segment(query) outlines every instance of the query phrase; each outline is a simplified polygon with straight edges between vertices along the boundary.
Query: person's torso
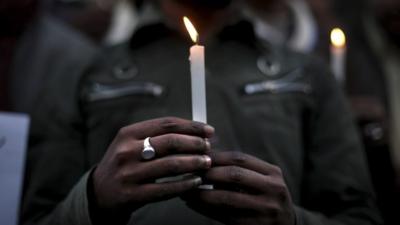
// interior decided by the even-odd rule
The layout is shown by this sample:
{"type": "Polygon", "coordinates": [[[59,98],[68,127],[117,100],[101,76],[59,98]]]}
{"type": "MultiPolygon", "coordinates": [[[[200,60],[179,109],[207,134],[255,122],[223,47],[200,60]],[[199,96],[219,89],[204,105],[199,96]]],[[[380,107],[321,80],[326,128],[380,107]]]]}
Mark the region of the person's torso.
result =
{"type": "MultiPolygon", "coordinates": [[[[289,54],[276,54],[233,41],[206,46],[207,107],[208,123],[216,128],[216,134],[212,141],[213,151],[241,151],[281,167],[295,203],[300,201],[301,184],[304,168],[304,153],[307,143],[304,130],[308,129],[307,121],[313,106],[311,95],[312,89],[308,78],[304,73],[300,59],[289,54]]],[[[191,119],[191,99],[189,49],[190,45],[175,38],[166,38],[130,51],[127,46],[121,46],[112,50],[101,63],[91,71],[84,81],[82,98],[87,121],[88,134],[87,138],[89,166],[96,164],[102,157],[108,146],[120,128],[140,121],[169,116],[191,119]]],[[[134,213],[132,220],[135,224],[169,224],[184,224],[190,219],[190,224],[210,224],[214,223],[187,208],[178,198],[169,201],[149,205],[134,213]]]]}

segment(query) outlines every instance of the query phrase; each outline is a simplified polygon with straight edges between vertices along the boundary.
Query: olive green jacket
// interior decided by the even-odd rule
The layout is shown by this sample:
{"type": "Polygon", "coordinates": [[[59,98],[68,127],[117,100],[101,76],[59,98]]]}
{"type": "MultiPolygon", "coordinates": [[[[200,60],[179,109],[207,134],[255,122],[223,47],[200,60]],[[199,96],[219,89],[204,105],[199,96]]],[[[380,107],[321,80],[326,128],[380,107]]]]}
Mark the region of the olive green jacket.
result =
{"type": "MultiPolygon", "coordinates": [[[[253,37],[251,27],[245,22],[227,28],[206,45],[207,91],[207,102],[209,123],[216,128],[216,136],[212,144],[215,151],[241,151],[276,165],[282,169],[296,209],[297,224],[310,225],[357,225],[380,224],[380,218],[376,208],[365,158],[349,111],[344,98],[326,67],[318,60],[259,42],[253,37]]],[[[65,87],[48,94],[43,100],[43,106],[36,108],[33,119],[33,142],[29,153],[27,175],[22,214],[22,225],[61,225],[90,225],[87,192],[88,173],[99,161],[119,129],[124,126],[140,121],[165,116],[174,116],[191,119],[190,72],[188,57],[191,42],[160,25],[154,25],[139,29],[129,43],[108,49],[87,72],[78,85],[68,87],[68,92],[74,91],[73,95],[65,92],[65,87]]],[[[148,205],[133,213],[130,224],[140,225],[219,224],[189,209],[180,199],[172,200],[148,205]]]]}

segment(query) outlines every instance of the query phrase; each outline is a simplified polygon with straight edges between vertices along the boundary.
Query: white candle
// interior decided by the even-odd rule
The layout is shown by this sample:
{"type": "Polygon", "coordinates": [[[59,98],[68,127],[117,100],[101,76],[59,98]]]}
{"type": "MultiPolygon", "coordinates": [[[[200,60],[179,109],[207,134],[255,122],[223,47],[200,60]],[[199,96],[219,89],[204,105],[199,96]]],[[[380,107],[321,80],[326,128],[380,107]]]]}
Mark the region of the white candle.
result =
{"type": "Polygon", "coordinates": [[[346,37],[344,33],[341,29],[337,28],[336,28],[332,30],[331,35],[331,46],[330,50],[331,54],[331,69],[336,79],[340,84],[344,84],[344,83],[346,79],[346,62],[347,54],[346,41],[346,37]]]}
{"type": "Polygon", "coordinates": [[[184,22],[187,28],[192,39],[196,44],[190,48],[190,52],[191,74],[191,79],[192,101],[192,114],[193,120],[198,122],[207,123],[206,91],[205,70],[205,50],[204,46],[198,45],[198,34],[196,30],[193,25],[187,17],[184,17],[184,22]]]}
{"type": "MultiPolygon", "coordinates": [[[[189,58],[191,65],[191,79],[192,101],[192,116],[193,120],[198,122],[207,123],[206,91],[205,68],[205,50],[204,46],[198,45],[199,36],[195,28],[188,18],[184,16],[184,22],[187,29],[195,45],[190,48],[190,58],[189,58]]],[[[211,184],[203,184],[198,187],[199,189],[206,190],[213,190],[214,186],[211,184]]]]}
{"type": "Polygon", "coordinates": [[[207,123],[206,96],[205,68],[204,47],[199,45],[194,45],[196,46],[191,47],[190,51],[191,73],[192,102],[193,120],[198,122],[207,123]]]}

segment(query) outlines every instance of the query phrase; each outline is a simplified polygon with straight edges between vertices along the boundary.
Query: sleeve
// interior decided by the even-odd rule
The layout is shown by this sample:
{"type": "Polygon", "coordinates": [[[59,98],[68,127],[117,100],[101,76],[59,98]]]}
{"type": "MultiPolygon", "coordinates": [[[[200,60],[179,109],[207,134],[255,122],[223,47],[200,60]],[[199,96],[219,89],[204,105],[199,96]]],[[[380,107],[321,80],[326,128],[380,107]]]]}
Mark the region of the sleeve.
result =
{"type": "Polygon", "coordinates": [[[310,75],[310,80],[314,88],[315,109],[310,119],[306,138],[305,177],[302,187],[302,197],[300,205],[295,208],[298,225],[353,225],[382,224],[381,219],[377,208],[364,152],[359,139],[350,110],[342,93],[328,70],[317,61],[312,64],[305,72],[310,75]]]}
{"type": "Polygon", "coordinates": [[[54,60],[47,58],[45,67],[46,79],[41,80],[38,96],[30,113],[32,121],[31,125],[29,147],[27,154],[24,185],[19,224],[24,225],[69,225],[73,224],[80,225],[90,225],[88,210],[87,189],[88,172],[93,167],[89,164],[85,144],[85,120],[80,108],[79,93],[82,75],[88,68],[97,52],[89,53],[82,48],[81,57],[76,50],[73,54],[64,54],[60,52],[53,56],[54,60]]]}
{"type": "MultiPolygon", "coordinates": [[[[39,213],[43,216],[32,217],[34,218],[22,222],[22,224],[48,225],[68,225],[72,224],[79,225],[90,225],[92,224],[90,219],[87,192],[87,187],[88,177],[90,173],[88,171],[81,179],[69,193],[67,197],[58,204],[57,204],[56,208],[51,210],[49,214],[39,213]]],[[[42,207],[37,208],[41,209],[42,207]]]]}
{"type": "MultiPolygon", "coordinates": [[[[43,97],[41,102],[36,106],[35,113],[32,114],[32,124],[30,142],[26,162],[24,187],[22,203],[20,224],[25,225],[68,225],[72,224],[81,225],[90,225],[88,213],[87,190],[88,171],[92,168],[88,163],[82,134],[78,131],[84,129],[76,119],[69,118],[64,110],[60,110],[57,105],[61,102],[65,103],[68,101],[60,100],[54,104],[48,104],[48,97],[43,97]]],[[[60,96],[58,95],[48,95],[51,96],[60,96]]]]}
{"type": "MultiPolygon", "coordinates": [[[[60,136],[65,132],[58,131],[44,126],[38,126],[33,123],[33,134],[31,140],[31,146],[28,152],[20,221],[21,225],[68,225],[72,224],[81,225],[91,225],[88,212],[87,183],[89,174],[85,160],[85,153],[79,138],[68,136],[66,134],[72,135],[70,130],[66,128],[61,130],[66,131],[65,137],[60,136]],[[37,137],[39,131],[35,131],[36,128],[48,135],[40,135],[41,139],[37,137]]],[[[32,121],[37,123],[38,118],[34,118],[32,121]]]]}

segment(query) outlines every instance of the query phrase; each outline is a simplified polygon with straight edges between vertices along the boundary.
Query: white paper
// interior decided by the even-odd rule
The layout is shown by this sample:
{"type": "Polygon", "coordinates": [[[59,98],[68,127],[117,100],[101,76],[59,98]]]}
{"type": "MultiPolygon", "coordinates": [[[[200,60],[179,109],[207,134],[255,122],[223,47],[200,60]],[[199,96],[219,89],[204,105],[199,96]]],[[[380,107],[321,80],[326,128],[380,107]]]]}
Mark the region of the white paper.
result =
{"type": "Polygon", "coordinates": [[[23,179],[25,159],[26,149],[28,134],[29,120],[28,116],[21,114],[0,113],[0,225],[17,225],[18,219],[19,201],[20,203],[23,179]]]}

